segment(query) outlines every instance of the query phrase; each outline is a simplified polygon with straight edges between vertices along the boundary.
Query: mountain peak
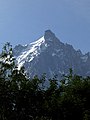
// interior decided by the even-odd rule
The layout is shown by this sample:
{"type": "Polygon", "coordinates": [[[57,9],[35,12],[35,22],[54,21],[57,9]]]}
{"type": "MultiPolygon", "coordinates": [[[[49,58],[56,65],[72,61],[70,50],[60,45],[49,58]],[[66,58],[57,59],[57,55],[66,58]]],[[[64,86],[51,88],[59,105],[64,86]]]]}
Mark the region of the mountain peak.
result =
{"type": "Polygon", "coordinates": [[[71,68],[72,68],[74,73],[77,74],[85,76],[86,75],[90,76],[90,53],[83,55],[80,50],[78,51],[75,50],[72,45],[62,43],[55,35],[51,30],[46,30],[43,37],[39,38],[37,41],[33,42],[26,46],[23,46],[19,45],[15,47],[14,52],[16,57],[18,68],[19,70],[23,65],[25,68],[26,74],[27,72],[29,76],[32,77],[35,75],[41,76],[44,73],[46,73],[48,78],[53,76],[54,75],[58,75],[60,78],[62,75],[63,74],[67,74],[70,67],[71,68]]]}
{"type": "Polygon", "coordinates": [[[45,39],[51,38],[55,37],[55,34],[50,30],[46,30],[44,36],[45,39]]]}
{"type": "Polygon", "coordinates": [[[50,44],[55,45],[62,44],[58,38],[56,36],[51,30],[46,30],[44,36],[45,41],[48,43],[49,43],[50,46],[50,44]]]}

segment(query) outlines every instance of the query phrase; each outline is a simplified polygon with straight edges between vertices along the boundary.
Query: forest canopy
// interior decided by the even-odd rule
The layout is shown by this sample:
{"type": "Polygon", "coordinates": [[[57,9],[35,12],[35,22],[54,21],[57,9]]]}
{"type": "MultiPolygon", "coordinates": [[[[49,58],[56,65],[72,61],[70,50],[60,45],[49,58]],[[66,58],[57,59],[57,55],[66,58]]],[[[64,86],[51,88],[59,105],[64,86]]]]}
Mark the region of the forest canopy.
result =
{"type": "Polygon", "coordinates": [[[18,69],[16,61],[13,55],[12,47],[10,43],[6,43],[2,50],[2,52],[0,56],[0,120],[77,120],[90,120],[90,76],[84,77],[72,74],[72,69],[70,69],[70,73],[66,76],[64,76],[62,80],[57,80],[56,76],[52,79],[49,79],[49,85],[47,86],[45,85],[46,79],[44,75],[43,74],[42,78],[38,78],[38,76],[36,76],[32,79],[28,78],[24,71],[24,67],[22,67],[19,71],[18,69]]]}

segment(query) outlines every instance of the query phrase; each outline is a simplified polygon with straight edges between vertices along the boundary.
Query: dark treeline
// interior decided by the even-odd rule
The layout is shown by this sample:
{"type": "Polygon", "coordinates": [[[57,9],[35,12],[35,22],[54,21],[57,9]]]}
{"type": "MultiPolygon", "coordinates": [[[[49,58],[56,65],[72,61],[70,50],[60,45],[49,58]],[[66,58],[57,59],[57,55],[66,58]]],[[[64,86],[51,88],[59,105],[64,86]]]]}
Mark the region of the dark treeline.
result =
{"type": "Polygon", "coordinates": [[[90,77],[83,78],[83,77],[76,75],[72,75],[72,71],[70,68],[70,74],[64,77],[63,80],[57,81],[55,77],[54,78],[49,80],[50,85],[46,86],[44,86],[46,81],[44,76],[40,79],[36,76],[32,79],[30,79],[26,76],[23,68],[20,70],[17,69],[17,64],[16,66],[15,60],[12,54],[12,48],[8,42],[4,47],[1,54],[0,59],[0,120],[90,120],[90,77]]]}

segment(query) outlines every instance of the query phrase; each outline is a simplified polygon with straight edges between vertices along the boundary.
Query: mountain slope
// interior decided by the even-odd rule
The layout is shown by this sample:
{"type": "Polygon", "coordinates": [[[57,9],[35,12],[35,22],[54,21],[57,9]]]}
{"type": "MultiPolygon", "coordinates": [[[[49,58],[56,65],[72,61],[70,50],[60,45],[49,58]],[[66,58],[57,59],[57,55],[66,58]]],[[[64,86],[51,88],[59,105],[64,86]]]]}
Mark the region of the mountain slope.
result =
{"type": "Polygon", "coordinates": [[[37,40],[38,41],[33,42],[28,45],[23,46],[21,45],[16,46],[14,49],[14,55],[15,55],[17,60],[18,68],[19,70],[24,64],[27,73],[28,73],[30,77],[33,77],[35,75],[41,76],[44,73],[46,73],[47,77],[51,77],[57,74],[59,78],[63,74],[67,74],[69,70],[69,68],[72,68],[74,72],[75,73],[83,76],[88,75],[90,75],[90,54],[88,53],[84,55],[82,54],[80,50],[76,51],[71,45],[62,43],[55,35],[52,31],[48,30],[46,30],[44,36],[37,40]]]}

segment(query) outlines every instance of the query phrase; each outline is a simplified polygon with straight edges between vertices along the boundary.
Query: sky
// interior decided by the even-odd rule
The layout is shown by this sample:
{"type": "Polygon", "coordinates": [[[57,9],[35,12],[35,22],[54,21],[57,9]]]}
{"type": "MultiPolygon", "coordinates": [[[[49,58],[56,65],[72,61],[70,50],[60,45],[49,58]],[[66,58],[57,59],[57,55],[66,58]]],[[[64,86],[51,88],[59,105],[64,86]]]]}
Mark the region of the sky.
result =
{"type": "Polygon", "coordinates": [[[85,55],[86,52],[90,52],[90,0],[0,0],[0,51],[6,42],[10,42],[14,48],[14,46],[20,44],[24,45],[36,40],[42,36],[44,35],[45,30],[51,29],[50,30],[62,41],[60,42],[71,44],[76,50],[80,49],[85,55]]]}

